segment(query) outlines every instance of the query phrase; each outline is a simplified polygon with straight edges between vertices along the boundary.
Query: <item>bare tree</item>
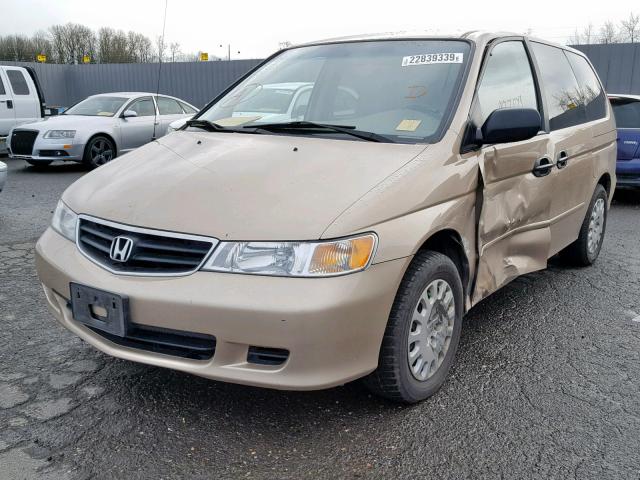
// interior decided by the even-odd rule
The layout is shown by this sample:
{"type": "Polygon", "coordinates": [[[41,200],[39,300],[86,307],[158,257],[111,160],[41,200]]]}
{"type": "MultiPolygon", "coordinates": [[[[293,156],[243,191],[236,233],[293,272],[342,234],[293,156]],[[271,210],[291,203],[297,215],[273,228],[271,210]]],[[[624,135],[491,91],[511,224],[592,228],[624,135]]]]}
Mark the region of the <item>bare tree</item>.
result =
{"type": "Polygon", "coordinates": [[[637,42],[640,35],[640,16],[630,13],[629,18],[621,21],[621,30],[625,40],[633,43],[637,42]]]}
{"type": "Polygon", "coordinates": [[[599,43],[606,44],[617,43],[619,37],[615,25],[610,21],[606,21],[600,29],[599,34],[599,43]]]}
{"type": "Polygon", "coordinates": [[[89,56],[92,62],[109,63],[144,63],[169,59],[173,61],[198,61],[197,52],[183,53],[178,43],[169,44],[169,54],[162,38],[157,38],[157,53],[152,41],[143,34],[131,31],[126,32],[108,27],[100,28],[96,34],[86,26],[69,23],[64,25],[52,25],[48,32],[40,31],[31,36],[17,35],[0,36],[0,60],[11,61],[35,61],[38,55],[45,54],[49,63],[82,63],[85,56],[89,56]]]}
{"type": "Polygon", "coordinates": [[[65,25],[55,25],[50,28],[52,50],[58,63],[67,63],[76,64],[82,62],[84,56],[94,57],[96,52],[96,37],[93,31],[87,27],[79,24],[68,23],[65,25]]]}
{"type": "Polygon", "coordinates": [[[182,53],[180,49],[180,44],[176,42],[169,44],[169,53],[171,61],[172,62],[179,61],[180,57],[182,53]]]}
{"type": "Polygon", "coordinates": [[[165,40],[163,36],[158,36],[156,40],[156,44],[157,56],[158,61],[161,62],[165,60],[165,56],[166,48],[165,40]]]}
{"type": "Polygon", "coordinates": [[[585,44],[592,44],[593,32],[594,29],[593,24],[590,23],[590,24],[583,29],[583,39],[585,44]]]}
{"type": "Polygon", "coordinates": [[[569,38],[568,43],[571,45],[579,45],[583,43],[581,34],[579,32],[577,28],[576,28],[574,32],[569,38]]]}

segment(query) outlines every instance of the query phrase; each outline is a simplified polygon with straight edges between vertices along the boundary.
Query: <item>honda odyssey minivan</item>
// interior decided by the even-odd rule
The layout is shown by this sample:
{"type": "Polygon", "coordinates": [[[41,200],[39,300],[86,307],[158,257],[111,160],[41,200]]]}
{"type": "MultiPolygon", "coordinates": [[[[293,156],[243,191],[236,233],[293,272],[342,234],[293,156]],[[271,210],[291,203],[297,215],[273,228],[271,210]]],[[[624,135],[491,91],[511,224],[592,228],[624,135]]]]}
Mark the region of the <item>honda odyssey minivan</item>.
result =
{"type": "Polygon", "coordinates": [[[546,268],[548,259],[559,253],[575,265],[592,265],[601,250],[615,178],[616,130],[609,103],[590,62],[577,50],[517,35],[474,32],[457,37],[376,36],[319,42],[281,50],[232,85],[179,130],[97,169],[67,188],[54,213],[52,224],[37,243],[37,268],[51,312],[67,328],[97,348],[116,357],[187,372],[212,379],[272,388],[307,390],[332,387],[361,378],[375,393],[403,402],[415,402],[434,394],[442,385],[455,357],[465,312],[520,275],[546,268]],[[304,85],[304,93],[289,86],[304,85]]]}

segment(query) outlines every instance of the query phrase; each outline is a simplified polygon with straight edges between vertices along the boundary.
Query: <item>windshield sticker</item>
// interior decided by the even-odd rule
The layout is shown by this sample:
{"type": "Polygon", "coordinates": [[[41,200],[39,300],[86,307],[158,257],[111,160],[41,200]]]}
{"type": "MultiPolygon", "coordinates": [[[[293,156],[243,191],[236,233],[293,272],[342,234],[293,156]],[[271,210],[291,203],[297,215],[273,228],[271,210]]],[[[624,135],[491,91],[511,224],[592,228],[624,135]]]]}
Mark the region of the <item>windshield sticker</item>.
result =
{"type": "Polygon", "coordinates": [[[412,132],[416,131],[420,124],[421,124],[421,120],[404,119],[400,122],[396,128],[397,131],[405,131],[412,132]]]}
{"type": "Polygon", "coordinates": [[[435,64],[446,64],[463,63],[463,53],[433,53],[431,54],[427,54],[406,56],[402,58],[402,66],[424,65],[435,64]]]}

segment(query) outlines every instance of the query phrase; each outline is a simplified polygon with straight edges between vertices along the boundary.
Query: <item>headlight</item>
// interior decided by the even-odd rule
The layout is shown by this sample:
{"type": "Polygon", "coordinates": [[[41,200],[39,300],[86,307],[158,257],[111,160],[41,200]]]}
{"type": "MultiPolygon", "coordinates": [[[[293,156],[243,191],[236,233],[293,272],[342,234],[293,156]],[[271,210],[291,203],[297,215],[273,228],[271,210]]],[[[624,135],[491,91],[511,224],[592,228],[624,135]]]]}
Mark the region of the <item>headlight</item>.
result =
{"type": "Polygon", "coordinates": [[[76,131],[74,130],[50,130],[45,133],[44,138],[51,139],[71,139],[75,137],[76,131]]]}
{"type": "Polygon", "coordinates": [[[74,242],[76,239],[76,227],[78,218],[76,213],[70,209],[61,201],[59,201],[53,215],[51,225],[53,229],[64,237],[74,242]]]}
{"type": "Polygon", "coordinates": [[[262,275],[301,277],[322,277],[339,275],[363,270],[368,266],[373,256],[377,242],[375,234],[370,233],[361,236],[329,241],[307,242],[221,242],[202,269],[212,271],[262,275]]]}

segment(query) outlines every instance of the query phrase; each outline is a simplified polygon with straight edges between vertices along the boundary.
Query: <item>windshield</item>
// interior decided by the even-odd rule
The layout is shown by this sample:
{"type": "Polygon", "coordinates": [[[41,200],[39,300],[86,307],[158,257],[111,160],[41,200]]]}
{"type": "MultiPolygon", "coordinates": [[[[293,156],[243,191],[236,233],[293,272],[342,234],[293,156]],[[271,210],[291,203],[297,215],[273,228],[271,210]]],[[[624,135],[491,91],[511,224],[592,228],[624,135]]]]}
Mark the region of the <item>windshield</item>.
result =
{"type": "Polygon", "coordinates": [[[128,98],[104,96],[97,96],[95,97],[90,97],[73,106],[64,112],[65,115],[101,116],[106,116],[110,117],[114,116],[117,112],[127,100],[128,98]]]}
{"type": "Polygon", "coordinates": [[[452,108],[465,66],[469,59],[470,46],[467,42],[454,40],[424,40],[398,41],[394,40],[344,43],[295,48],[282,53],[261,67],[220,99],[198,118],[224,126],[255,126],[300,121],[347,126],[362,131],[375,133],[398,142],[429,142],[440,134],[452,108]]]}

